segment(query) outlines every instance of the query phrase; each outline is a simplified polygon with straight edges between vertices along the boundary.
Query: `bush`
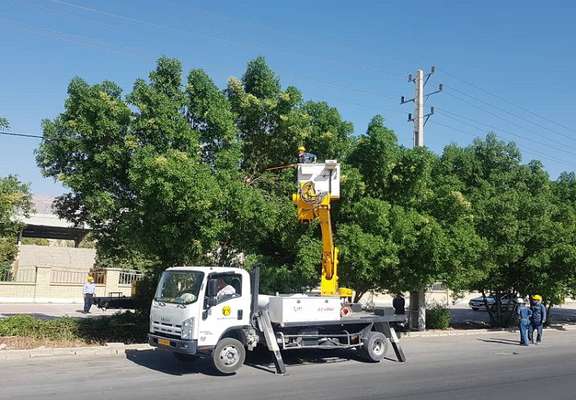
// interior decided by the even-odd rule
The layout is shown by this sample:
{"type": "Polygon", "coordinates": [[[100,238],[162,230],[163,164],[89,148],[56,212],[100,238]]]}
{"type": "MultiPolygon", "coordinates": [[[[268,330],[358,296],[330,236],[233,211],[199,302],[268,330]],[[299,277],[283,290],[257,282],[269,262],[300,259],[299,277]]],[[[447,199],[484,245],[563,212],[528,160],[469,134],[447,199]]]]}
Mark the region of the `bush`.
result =
{"type": "Polygon", "coordinates": [[[427,329],[448,329],[450,325],[451,317],[450,311],[447,307],[437,304],[426,310],[426,325],[427,329]]]}
{"type": "Polygon", "coordinates": [[[148,330],[148,319],[146,315],[139,313],[126,312],[107,317],[102,317],[86,319],[77,319],[65,317],[48,320],[40,320],[28,315],[18,315],[0,319],[0,336],[12,336],[29,337],[38,339],[59,340],[81,340],[87,343],[95,343],[118,342],[128,343],[145,342],[148,330]]]}
{"type": "Polygon", "coordinates": [[[119,313],[109,317],[85,319],[79,321],[79,337],[86,341],[101,343],[111,342],[138,343],[146,342],[149,325],[149,321],[148,317],[145,313],[129,312],[119,313]]]}

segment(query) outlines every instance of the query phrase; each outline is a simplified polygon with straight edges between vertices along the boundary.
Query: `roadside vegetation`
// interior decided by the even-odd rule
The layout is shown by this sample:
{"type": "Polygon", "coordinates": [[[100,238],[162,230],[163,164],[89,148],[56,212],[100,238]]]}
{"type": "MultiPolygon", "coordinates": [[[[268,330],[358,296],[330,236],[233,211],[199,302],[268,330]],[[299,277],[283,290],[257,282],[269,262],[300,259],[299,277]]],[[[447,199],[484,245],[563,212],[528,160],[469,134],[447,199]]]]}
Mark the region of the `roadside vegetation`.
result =
{"type": "MultiPolygon", "coordinates": [[[[303,94],[293,86],[284,87],[262,57],[249,62],[242,78],[231,78],[222,91],[203,70],[193,69],[185,78],[180,61],[162,57],[147,79],[137,79],[128,94],[113,82],[89,83],[77,77],[70,82],[62,114],[43,122],[44,140],[37,150],[37,162],[44,175],[58,180],[70,190],[56,200],[56,211],[71,222],[86,223],[94,229],[99,265],[137,267],[148,272],[150,289],[159,271],[169,266],[191,264],[261,267],[264,292],[297,292],[317,286],[321,262],[321,244],[318,224],[299,225],[290,199],[294,189],[294,169],[271,168],[295,163],[297,146],[303,145],[320,159],[338,159],[342,164],[342,196],[332,212],[336,241],[341,250],[341,285],[355,289],[357,301],[368,291],[415,292],[439,281],[455,292],[478,291],[487,294],[542,294],[549,308],[576,294],[576,176],[570,171],[552,181],[539,161],[525,161],[516,145],[499,140],[495,133],[478,131],[479,138],[467,147],[450,144],[438,155],[425,148],[407,148],[400,145],[396,134],[386,126],[384,117],[375,115],[364,132],[359,132],[326,102],[305,100],[303,94]]],[[[507,325],[510,315],[490,311],[493,326],[507,325]]]]}
{"type": "Polygon", "coordinates": [[[426,309],[426,325],[427,329],[440,329],[444,330],[449,328],[451,323],[451,314],[449,309],[445,306],[438,304],[434,304],[426,309]]]}
{"type": "MultiPolygon", "coordinates": [[[[17,239],[22,226],[21,222],[17,218],[18,215],[28,215],[32,209],[31,196],[28,185],[21,183],[16,176],[9,176],[5,177],[0,177],[0,277],[4,276],[11,271],[11,265],[17,254],[17,239]]],[[[4,122],[0,118],[0,128],[4,122]]]]}
{"type": "Polygon", "coordinates": [[[102,345],[109,342],[134,343],[143,343],[147,341],[148,323],[148,317],[140,313],[124,312],[111,316],[79,319],[67,317],[43,320],[27,315],[18,315],[0,319],[0,346],[3,342],[10,348],[23,348],[43,346],[56,347],[65,347],[83,345],[102,345]]]}

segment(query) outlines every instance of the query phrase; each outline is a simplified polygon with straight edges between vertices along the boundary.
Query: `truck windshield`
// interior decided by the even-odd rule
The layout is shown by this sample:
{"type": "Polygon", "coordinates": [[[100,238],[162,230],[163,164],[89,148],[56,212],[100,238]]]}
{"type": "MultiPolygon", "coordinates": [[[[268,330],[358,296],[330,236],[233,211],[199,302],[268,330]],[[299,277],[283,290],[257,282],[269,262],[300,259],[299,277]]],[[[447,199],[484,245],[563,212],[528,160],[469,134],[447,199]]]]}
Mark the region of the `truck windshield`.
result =
{"type": "Polygon", "coordinates": [[[191,304],[196,302],[203,278],[204,273],[197,271],[165,271],[162,275],[156,291],[154,300],[161,302],[180,304],[191,304]]]}

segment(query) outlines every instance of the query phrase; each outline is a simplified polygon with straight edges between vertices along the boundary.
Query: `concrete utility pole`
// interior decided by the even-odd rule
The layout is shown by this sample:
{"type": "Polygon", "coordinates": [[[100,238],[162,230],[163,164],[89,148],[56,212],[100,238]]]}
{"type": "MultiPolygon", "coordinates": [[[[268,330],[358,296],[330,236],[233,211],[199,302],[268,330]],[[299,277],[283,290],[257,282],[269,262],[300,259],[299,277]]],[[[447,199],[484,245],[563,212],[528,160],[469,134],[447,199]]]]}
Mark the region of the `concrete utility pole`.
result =
{"type": "MultiPolygon", "coordinates": [[[[407,101],[402,95],[401,100],[401,105],[410,102],[415,102],[415,108],[414,117],[409,113],[408,121],[414,123],[413,140],[413,147],[424,147],[424,127],[429,118],[434,112],[433,106],[428,114],[424,114],[424,104],[428,97],[442,91],[442,84],[440,84],[437,90],[425,96],[424,88],[430,77],[435,71],[434,65],[426,75],[422,69],[418,69],[414,78],[410,73],[408,80],[415,84],[415,97],[407,101]]],[[[420,288],[416,291],[410,292],[409,305],[409,329],[421,331],[426,329],[426,296],[426,288],[420,288]]]]}
{"type": "Polygon", "coordinates": [[[424,88],[431,76],[435,72],[435,68],[433,65],[429,73],[425,73],[421,68],[417,70],[415,77],[413,77],[411,73],[408,78],[409,82],[415,83],[415,95],[413,99],[406,100],[404,96],[401,97],[401,104],[412,102],[415,102],[415,107],[414,116],[410,113],[408,116],[408,121],[414,123],[413,142],[414,147],[420,147],[424,146],[424,127],[429,119],[434,113],[434,109],[432,106],[429,113],[425,114],[424,107],[426,100],[432,95],[441,92],[443,87],[441,83],[437,90],[430,93],[426,94],[424,88]]]}
{"type": "Polygon", "coordinates": [[[420,69],[416,72],[415,85],[415,116],[413,120],[414,124],[414,147],[420,147],[424,146],[424,71],[420,69]]]}

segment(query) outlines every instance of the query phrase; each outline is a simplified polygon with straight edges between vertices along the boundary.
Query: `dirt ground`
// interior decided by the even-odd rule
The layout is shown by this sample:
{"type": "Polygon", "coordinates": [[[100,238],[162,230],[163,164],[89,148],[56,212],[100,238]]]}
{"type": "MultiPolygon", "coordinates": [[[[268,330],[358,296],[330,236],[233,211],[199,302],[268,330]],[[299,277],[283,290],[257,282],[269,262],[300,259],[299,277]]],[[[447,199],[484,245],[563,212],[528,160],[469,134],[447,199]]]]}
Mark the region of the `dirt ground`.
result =
{"type": "Polygon", "coordinates": [[[11,336],[9,337],[0,337],[0,351],[5,350],[22,350],[36,348],[54,348],[75,347],[94,346],[94,344],[89,344],[80,340],[53,340],[41,339],[26,337],[11,336]]]}

